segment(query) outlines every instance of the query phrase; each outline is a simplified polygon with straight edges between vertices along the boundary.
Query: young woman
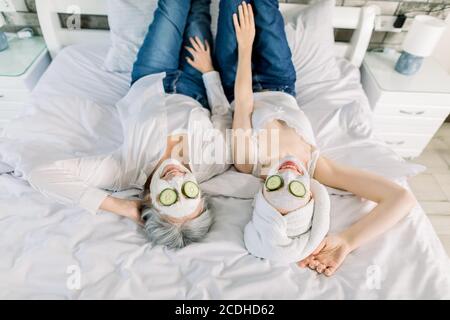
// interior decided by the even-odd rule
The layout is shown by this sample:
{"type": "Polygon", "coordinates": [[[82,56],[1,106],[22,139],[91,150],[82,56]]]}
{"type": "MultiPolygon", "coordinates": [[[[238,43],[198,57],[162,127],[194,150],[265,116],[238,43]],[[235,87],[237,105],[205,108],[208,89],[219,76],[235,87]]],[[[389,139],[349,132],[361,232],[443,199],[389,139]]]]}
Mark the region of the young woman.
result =
{"type": "Polygon", "coordinates": [[[46,195],[62,202],[79,206],[94,214],[101,210],[127,217],[143,224],[141,213],[141,201],[122,200],[111,195],[111,191],[118,191],[137,187],[150,195],[151,204],[144,212],[145,228],[151,242],[174,248],[180,248],[192,242],[201,240],[209,230],[212,220],[198,185],[199,183],[225,171],[228,167],[225,130],[231,126],[231,113],[229,104],[224,94],[218,73],[214,71],[210,53],[211,33],[210,0],[186,0],[182,1],[160,0],[143,45],[139,52],[133,71],[133,85],[128,94],[117,105],[124,132],[124,143],[117,151],[105,155],[59,161],[36,169],[31,172],[29,181],[32,186],[46,195]],[[215,160],[205,162],[205,155],[215,160]],[[212,116],[207,109],[209,99],[212,116]],[[204,133],[209,140],[202,140],[204,133]]]}
{"type": "MultiPolygon", "coordinates": [[[[337,270],[349,253],[383,233],[408,214],[415,204],[415,199],[410,192],[398,185],[377,175],[336,163],[321,156],[316,146],[310,124],[294,98],[295,73],[284,29],[284,23],[276,0],[250,0],[246,3],[235,0],[222,0],[220,6],[219,28],[216,49],[216,57],[226,93],[230,101],[234,100],[234,115],[233,122],[234,140],[233,147],[235,167],[241,172],[250,173],[266,181],[260,196],[259,200],[289,221],[290,215],[306,205],[314,196],[305,180],[305,175],[313,178],[324,185],[352,192],[356,195],[376,202],[377,206],[367,215],[347,229],[337,234],[329,234],[308,257],[297,263],[302,267],[307,267],[329,276],[337,270]]],[[[293,231],[294,237],[300,236],[293,231]]],[[[259,237],[258,241],[265,241],[259,237]]]]}

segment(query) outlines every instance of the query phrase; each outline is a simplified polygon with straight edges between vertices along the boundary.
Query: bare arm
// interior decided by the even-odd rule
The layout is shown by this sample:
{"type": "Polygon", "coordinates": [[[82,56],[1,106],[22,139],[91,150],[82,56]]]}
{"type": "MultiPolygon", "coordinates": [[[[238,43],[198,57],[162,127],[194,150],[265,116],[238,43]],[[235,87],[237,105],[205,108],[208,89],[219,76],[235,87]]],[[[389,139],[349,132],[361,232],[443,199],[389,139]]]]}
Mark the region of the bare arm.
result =
{"type": "Polygon", "coordinates": [[[241,172],[248,173],[252,173],[253,163],[252,126],[251,121],[251,117],[253,110],[252,70],[251,66],[252,60],[252,48],[255,35],[255,28],[253,12],[250,4],[243,3],[239,8],[239,19],[237,14],[233,14],[233,18],[238,44],[238,64],[235,85],[235,108],[232,126],[233,130],[233,155],[236,169],[241,172]]]}
{"type": "Polygon", "coordinates": [[[107,211],[130,218],[139,223],[141,221],[139,211],[140,205],[140,201],[125,200],[115,198],[101,188],[107,186],[113,186],[119,173],[116,169],[120,166],[113,155],[98,156],[72,159],[57,161],[48,165],[44,165],[33,169],[30,173],[28,179],[31,186],[46,196],[62,203],[80,207],[96,215],[99,209],[107,211]],[[116,175],[109,173],[116,172],[116,175]]]}
{"type": "Polygon", "coordinates": [[[377,203],[377,205],[372,211],[357,222],[341,233],[341,235],[348,245],[351,251],[374,239],[392,227],[410,212],[416,203],[414,196],[407,190],[400,186],[380,176],[364,171],[341,165],[320,156],[317,165],[314,178],[323,184],[335,188],[350,191],[356,195],[377,203]]]}
{"type": "Polygon", "coordinates": [[[144,225],[141,216],[141,211],[142,201],[121,199],[110,196],[107,196],[100,205],[100,209],[106,211],[122,216],[129,218],[141,225],[144,225]]]}
{"type": "Polygon", "coordinates": [[[350,252],[381,235],[406,216],[416,203],[414,196],[407,190],[396,184],[382,177],[368,172],[337,164],[330,160],[320,157],[317,164],[314,178],[323,184],[335,188],[350,191],[356,195],[375,202],[377,206],[365,216],[345,230],[338,234],[328,235],[310,256],[297,263],[301,267],[308,267],[319,273],[323,273],[327,276],[333,275],[350,252]]]}

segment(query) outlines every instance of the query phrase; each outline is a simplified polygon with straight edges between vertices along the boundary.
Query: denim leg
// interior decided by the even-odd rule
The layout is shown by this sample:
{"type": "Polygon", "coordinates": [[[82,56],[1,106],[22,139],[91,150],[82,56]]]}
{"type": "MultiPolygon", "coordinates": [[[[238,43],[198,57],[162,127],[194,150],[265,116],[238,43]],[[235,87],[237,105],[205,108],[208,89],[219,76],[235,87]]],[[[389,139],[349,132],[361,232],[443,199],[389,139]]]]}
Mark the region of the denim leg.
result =
{"type": "MultiPolygon", "coordinates": [[[[236,77],[238,53],[237,41],[234,27],[232,15],[237,12],[237,8],[242,2],[242,0],[221,0],[219,8],[218,31],[216,39],[215,54],[215,58],[218,70],[220,72],[225,93],[231,102],[233,100],[234,92],[234,85],[236,77]]],[[[252,3],[254,1],[248,1],[248,3],[252,3]]]]}
{"type": "Polygon", "coordinates": [[[255,14],[256,35],[255,39],[253,60],[254,68],[254,82],[257,82],[261,89],[268,89],[284,91],[295,96],[295,91],[296,73],[293,65],[291,52],[286,38],[284,21],[279,9],[279,5],[278,0],[253,0],[253,7],[255,14]]]}
{"type": "Polygon", "coordinates": [[[149,28],[143,44],[138,53],[136,62],[134,64],[132,74],[132,83],[147,75],[162,72],[167,72],[168,76],[177,72],[179,65],[179,60],[181,48],[183,41],[183,36],[191,4],[191,0],[159,0],[157,9],[154,14],[154,19],[149,28]]]}
{"type": "Polygon", "coordinates": [[[211,21],[210,8],[211,0],[191,0],[191,6],[184,34],[183,45],[181,49],[179,68],[184,72],[198,78],[202,77],[201,73],[190,65],[185,59],[191,55],[185,48],[186,46],[191,47],[191,44],[189,38],[197,36],[203,41],[207,40],[211,48],[214,48],[213,43],[213,39],[211,29],[211,21]]]}
{"type": "Polygon", "coordinates": [[[187,20],[183,43],[179,60],[180,75],[175,84],[175,88],[174,92],[183,94],[192,97],[201,103],[204,107],[208,107],[206,92],[203,81],[202,74],[188,63],[185,58],[190,56],[190,54],[185,48],[185,46],[191,46],[189,38],[197,36],[203,41],[207,40],[211,48],[213,48],[213,39],[211,29],[211,21],[210,8],[211,0],[191,0],[191,8],[187,20]]]}

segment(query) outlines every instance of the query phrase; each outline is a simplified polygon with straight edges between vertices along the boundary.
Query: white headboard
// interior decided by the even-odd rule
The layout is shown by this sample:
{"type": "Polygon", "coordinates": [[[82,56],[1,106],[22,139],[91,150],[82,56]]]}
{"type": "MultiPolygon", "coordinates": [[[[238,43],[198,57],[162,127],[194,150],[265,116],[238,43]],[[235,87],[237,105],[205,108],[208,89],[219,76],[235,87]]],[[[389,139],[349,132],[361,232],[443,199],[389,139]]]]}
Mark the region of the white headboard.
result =
{"type": "MultiPolygon", "coordinates": [[[[100,43],[109,42],[109,31],[105,30],[94,30],[71,28],[73,29],[62,28],[58,14],[59,13],[101,15],[107,15],[107,0],[36,0],[36,5],[41,28],[48,48],[52,57],[55,57],[62,48],[69,45],[83,43],[100,43]]],[[[353,65],[360,66],[368,46],[373,30],[377,7],[372,6],[367,6],[362,8],[352,7],[336,7],[333,22],[334,28],[350,29],[354,29],[353,35],[349,43],[340,42],[336,42],[336,55],[347,58],[353,65]]],[[[290,4],[280,3],[280,9],[286,19],[292,19],[301,8],[305,6],[300,4],[290,4]]]]}

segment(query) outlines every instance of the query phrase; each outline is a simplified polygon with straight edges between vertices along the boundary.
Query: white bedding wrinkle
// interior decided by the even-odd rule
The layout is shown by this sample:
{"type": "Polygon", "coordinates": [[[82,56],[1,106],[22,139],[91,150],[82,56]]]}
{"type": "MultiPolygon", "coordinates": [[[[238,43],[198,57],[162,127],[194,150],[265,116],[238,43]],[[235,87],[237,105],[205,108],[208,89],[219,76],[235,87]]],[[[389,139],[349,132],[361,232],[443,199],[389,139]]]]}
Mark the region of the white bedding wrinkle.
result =
{"type": "MultiPolygon", "coordinates": [[[[251,200],[217,197],[212,198],[216,222],[204,243],[193,244],[176,253],[159,247],[151,248],[144,236],[132,221],[106,214],[94,217],[79,210],[58,205],[35,192],[24,182],[8,175],[1,175],[0,180],[0,203],[1,209],[0,232],[0,248],[2,255],[0,262],[0,298],[15,298],[100,299],[104,298],[115,299],[171,299],[344,299],[449,298],[448,261],[444,260],[445,254],[429,222],[421,209],[416,208],[408,218],[375,242],[361,248],[351,254],[333,278],[320,277],[309,270],[259,259],[247,254],[242,239],[243,227],[251,216],[251,200]],[[70,290],[66,287],[67,267],[73,265],[80,266],[82,285],[79,291],[70,290]],[[370,286],[373,282],[369,277],[373,269],[378,271],[380,284],[379,288],[370,286]],[[405,261],[415,261],[405,267],[405,261]]],[[[371,204],[352,197],[343,198],[332,196],[332,208],[331,227],[334,232],[341,229],[369,211],[371,204]]]]}
{"type": "MultiPolygon", "coordinates": [[[[418,206],[395,227],[376,240],[351,253],[334,276],[329,278],[298,267],[294,264],[287,265],[253,257],[245,248],[243,236],[244,228],[251,218],[253,197],[261,185],[260,180],[231,170],[202,184],[202,189],[210,195],[210,206],[216,221],[206,239],[175,252],[149,244],[141,228],[131,221],[105,212],[93,216],[78,208],[59,204],[34,191],[24,179],[7,173],[0,176],[0,298],[40,299],[45,298],[68,299],[339,299],[450,299],[450,262],[424,211],[418,206]],[[67,287],[68,269],[72,266],[80,267],[81,275],[81,290],[72,290],[67,287]]],[[[0,139],[0,159],[25,177],[29,169],[47,161],[101,153],[112,150],[122,143],[114,104],[127,93],[126,76],[108,73],[100,69],[108,48],[103,50],[97,46],[75,46],[63,51],[47,71],[25,113],[8,127],[0,139]],[[68,96],[62,105],[50,95],[68,96]]],[[[341,62],[342,79],[304,88],[297,98],[312,123],[321,152],[332,159],[386,175],[406,186],[406,176],[415,174],[418,168],[407,164],[385,146],[368,136],[355,134],[345,120],[351,115],[341,116],[343,106],[355,103],[351,110],[367,108],[356,70],[341,62]]],[[[375,204],[350,195],[341,195],[331,194],[330,231],[335,232],[343,229],[370,211],[375,204]]],[[[131,196],[130,191],[118,196],[131,196]]]]}

